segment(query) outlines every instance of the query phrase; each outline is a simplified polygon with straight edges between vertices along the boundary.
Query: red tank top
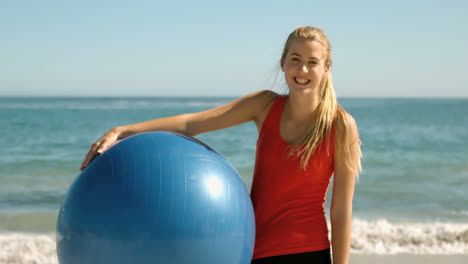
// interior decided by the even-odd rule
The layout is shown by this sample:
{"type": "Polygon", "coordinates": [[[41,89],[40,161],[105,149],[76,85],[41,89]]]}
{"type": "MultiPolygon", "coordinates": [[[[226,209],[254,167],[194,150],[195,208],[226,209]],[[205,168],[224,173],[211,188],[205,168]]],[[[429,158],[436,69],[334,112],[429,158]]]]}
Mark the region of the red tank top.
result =
{"type": "Polygon", "coordinates": [[[333,171],[334,137],[334,127],[329,135],[324,138],[310,158],[306,172],[300,168],[300,158],[287,156],[291,144],[285,141],[280,134],[280,121],[284,106],[287,97],[278,97],[273,103],[263,123],[257,143],[256,159],[251,194],[255,214],[256,226],[256,238],[253,259],[272,256],[322,250],[330,247],[324,204],[327,191],[333,171]],[[332,135],[328,145],[328,138],[332,135]],[[327,153],[327,144],[329,148],[327,153]]]}

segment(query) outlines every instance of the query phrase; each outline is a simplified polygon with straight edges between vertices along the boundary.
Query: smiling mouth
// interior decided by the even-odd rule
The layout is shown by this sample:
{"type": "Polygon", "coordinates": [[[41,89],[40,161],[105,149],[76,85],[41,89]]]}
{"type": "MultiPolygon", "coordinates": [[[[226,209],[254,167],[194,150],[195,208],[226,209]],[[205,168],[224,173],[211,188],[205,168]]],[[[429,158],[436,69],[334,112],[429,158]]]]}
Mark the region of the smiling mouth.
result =
{"type": "Polygon", "coordinates": [[[309,79],[294,77],[294,80],[296,84],[301,85],[306,85],[310,83],[310,80],[309,79]]]}

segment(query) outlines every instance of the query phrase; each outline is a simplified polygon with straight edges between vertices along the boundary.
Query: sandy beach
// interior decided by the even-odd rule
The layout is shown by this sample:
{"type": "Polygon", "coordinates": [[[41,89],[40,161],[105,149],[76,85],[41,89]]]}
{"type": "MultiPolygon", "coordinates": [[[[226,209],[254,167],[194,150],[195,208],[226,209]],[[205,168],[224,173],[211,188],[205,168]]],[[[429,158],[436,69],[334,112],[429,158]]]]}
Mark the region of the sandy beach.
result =
{"type": "Polygon", "coordinates": [[[350,258],[350,264],[371,264],[375,263],[382,264],[442,264],[464,264],[468,263],[468,255],[412,255],[408,254],[388,255],[360,255],[352,254],[350,258]]]}

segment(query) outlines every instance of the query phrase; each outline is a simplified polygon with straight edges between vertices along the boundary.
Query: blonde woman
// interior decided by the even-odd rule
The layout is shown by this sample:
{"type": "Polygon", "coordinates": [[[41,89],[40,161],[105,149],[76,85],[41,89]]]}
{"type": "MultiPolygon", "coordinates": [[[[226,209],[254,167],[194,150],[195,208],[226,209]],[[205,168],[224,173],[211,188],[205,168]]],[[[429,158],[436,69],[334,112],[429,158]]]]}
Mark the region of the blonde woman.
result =
{"type": "Polygon", "coordinates": [[[256,226],[256,239],[252,263],[328,263],[341,264],[348,263],[351,237],[352,202],[357,174],[360,169],[360,141],[355,121],[337,102],[330,75],[331,59],[331,49],[329,41],[324,32],[317,28],[308,26],[298,28],[290,34],[285,44],[280,64],[289,91],[287,95],[282,95],[266,90],[247,95],[225,105],[202,112],[185,114],[113,128],[92,145],[82,164],[81,169],[86,167],[95,155],[103,153],[118,139],[142,132],[162,130],[176,132],[190,136],[230,127],[251,121],[255,122],[259,133],[251,195],[255,212],[256,226]],[[331,241],[329,240],[327,223],[324,211],[325,198],[332,174],[334,177],[330,212],[331,228],[331,241]]]}

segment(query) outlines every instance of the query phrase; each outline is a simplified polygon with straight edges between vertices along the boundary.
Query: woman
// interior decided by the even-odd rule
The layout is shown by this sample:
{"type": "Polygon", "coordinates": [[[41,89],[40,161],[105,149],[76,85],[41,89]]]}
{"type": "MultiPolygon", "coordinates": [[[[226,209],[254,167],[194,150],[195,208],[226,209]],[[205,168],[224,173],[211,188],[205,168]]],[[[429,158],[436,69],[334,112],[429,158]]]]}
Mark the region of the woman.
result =
{"type": "Polygon", "coordinates": [[[190,136],[234,126],[251,121],[255,122],[259,132],[255,165],[251,196],[255,211],[256,227],[256,240],[252,263],[331,263],[331,250],[334,264],[348,263],[351,235],[352,201],[354,193],[355,180],[360,169],[360,141],[355,121],[337,102],[330,75],[331,59],[331,50],[329,40],[322,30],[312,27],[300,27],[290,34],[285,44],[280,63],[289,91],[288,95],[283,96],[271,91],[266,90],[247,95],[228,104],[205,111],[152,120],[146,122],[113,128],[92,145],[82,164],[81,169],[85,168],[96,154],[101,154],[119,139],[138,133],[159,130],[176,132],[190,136]],[[330,211],[331,227],[331,243],[328,238],[328,229],[324,209],[325,198],[332,173],[334,175],[332,199],[330,211]]]}

